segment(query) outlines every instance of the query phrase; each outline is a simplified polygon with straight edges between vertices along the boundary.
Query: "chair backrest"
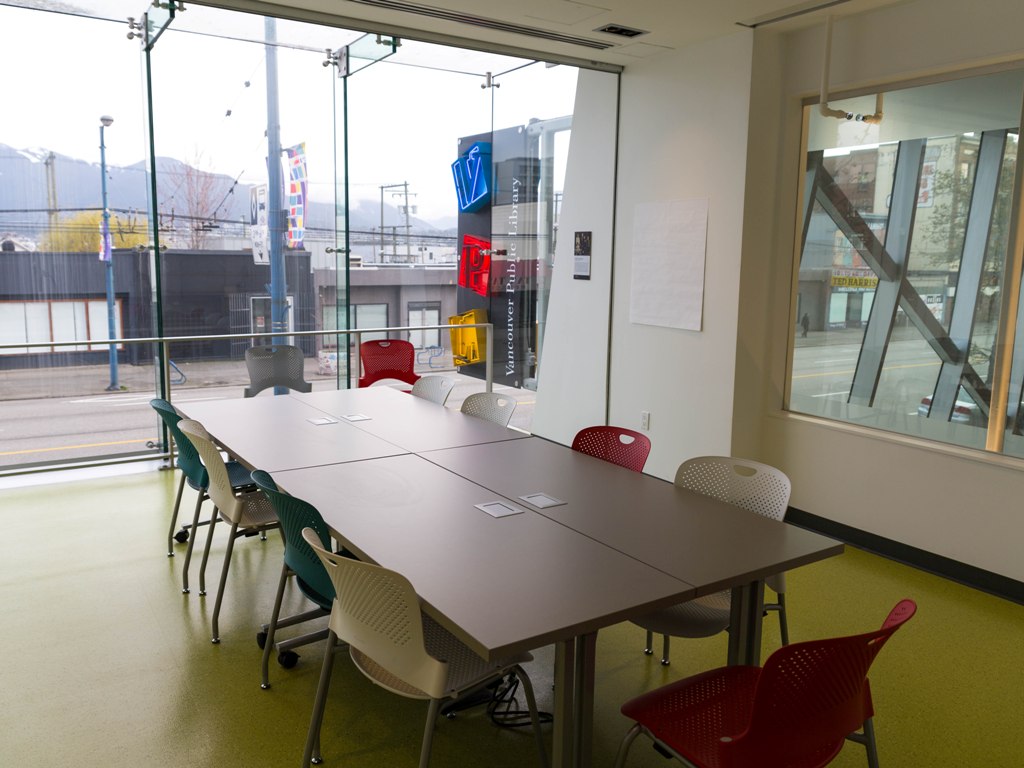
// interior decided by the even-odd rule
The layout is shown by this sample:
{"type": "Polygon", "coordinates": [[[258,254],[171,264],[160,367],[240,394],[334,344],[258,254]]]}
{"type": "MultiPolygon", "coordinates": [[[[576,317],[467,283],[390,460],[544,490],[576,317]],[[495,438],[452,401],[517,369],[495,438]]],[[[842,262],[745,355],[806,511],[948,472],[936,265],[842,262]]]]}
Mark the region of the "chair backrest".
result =
{"type": "Polygon", "coordinates": [[[460,412],[476,417],[488,420],[503,426],[508,425],[517,405],[517,401],[500,393],[490,392],[473,393],[464,399],[460,412]]]}
{"type": "Polygon", "coordinates": [[[198,421],[183,419],[178,424],[179,429],[188,437],[199,453],[209,476],[208,494],[218,509],[222,517],[233,522],[240,520],[243,505],[235,495],[229,476],[228,469],[219,449],[214,442],[212,437],[198,421]]]}
{"type": "Polygon", "coordinates": [[[256,346],[246,349],[245,354],[246,365],[250,379],[250,385],[244,389],[244,397],[251,397],[268,388],[281,386],[300,392],[311,392],[312,384],[304,380],[304,355],[298,347],[286,345],[256,346]]]}
{"type": "Polygon", "coordinates": [[[580,430],[573,439],[572,449],[619,465],[635,471],[642,471],[651,447],[650,440],[640,432],[616,426],[592,426],[580,430]]]}
{"type": "Polygon", "coordinates": [[[169,430],[177,447],[177,465],[185,475],[192,486],[196,488],[206,488],[209,482],[206,470],[194,445],[181,431],[178,426],[182,418],[169,402],[160,398],[155,398],[149,401],[169,430]]]}
{"type": "Polygon", "coordinates": [[[284,541],[284,561],[297,577],[300,588],[311,600],[328,609],[335,595],[334,587],[319,558],[307,544],[302,534],[304,528],[313,529],[323,547],[329,549],[331,545],[330,532],[318,510],[307,502],[280,491],[269,473],[256,469],[251,475],[253,482],[268,498],[280,523],[284,541]]]}
{"type": "Polygon", "coordinates": [[[330,553],[321,546],[316,533],[309,528],[302,532],[306,541],[322,561],[334,585],[336,594],[330,620],[331,629],[339,636],[393,675],[434,698],[444,696],[448,664],[429,655],[425,648],[422,617],[418,598],[410,582],[399,573],[374,565],[330,553]]]}
{"type": "Polygon", "coordinates": [[[687,460],[678,468],[675,478],[676,485],[716,499],[730,503],[774,520],[783,520],[787,511],[791,489],[790,480],[782,471],[765,464],[749,460],[717,456],[704,456],[687,460]]]}
{"type": "Polygon", "coordinates": [[[433,376],[421,376],[413,385],[411,392],[412,395],[444,405],[455,384],[455,380],[442,376],[433,376]]]}
{"type": "Polygon", "coordinates": [[[775,651],[765,663],[757,683],[747,729],[730,742],[722,744],[722,752],[729,752],[737,764],[749,764],[743,760],[754,758],[750,764],[760,764],[765,755],[785,755],[788,764],[802,764],[800,757],[818,754],[832,744],[837,750],[847,735],[859,729],[872,713],[867,671],[881,648],[892,634],[915,614],[916,605],[913,601],[904,599],[893,608],[879,630],[859,635],[791,644],[775,651]]]}
{"type": "Polygon", "coordinates": [[[360,346],[360,356],[363,372],[359,380],[359,387],[367,387],[377,381],[388,379],[395,379],[414,385],[420,377],[414,373],[415,348],[410,342],[396,339],[378,339],[362,342],[360,346]]]}

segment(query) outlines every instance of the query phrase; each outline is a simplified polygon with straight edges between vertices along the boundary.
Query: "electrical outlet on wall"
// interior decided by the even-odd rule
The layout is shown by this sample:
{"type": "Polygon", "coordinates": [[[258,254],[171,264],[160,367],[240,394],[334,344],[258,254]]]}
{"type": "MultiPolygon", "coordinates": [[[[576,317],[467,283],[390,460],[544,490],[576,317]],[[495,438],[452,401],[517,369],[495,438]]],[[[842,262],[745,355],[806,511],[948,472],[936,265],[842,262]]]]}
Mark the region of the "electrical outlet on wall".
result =
{"type": "Polygon", "coordinates": [[[640,429],[647,432],[650,428],[650,411],[642,411],[640,417],[640,429]]]}

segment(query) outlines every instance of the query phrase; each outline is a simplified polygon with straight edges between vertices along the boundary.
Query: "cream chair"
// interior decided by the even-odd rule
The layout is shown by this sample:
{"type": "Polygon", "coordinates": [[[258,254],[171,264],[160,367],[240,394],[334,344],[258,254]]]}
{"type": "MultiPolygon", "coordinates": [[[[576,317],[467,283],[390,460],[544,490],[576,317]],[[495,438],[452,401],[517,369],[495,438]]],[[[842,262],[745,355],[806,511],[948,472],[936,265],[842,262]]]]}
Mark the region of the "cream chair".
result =
{"type": "MultiPolygon", "coordinates": [[[[758,462],[727,457],[706,456],[688,460],[678,468],[675,479],[677,486],[735,505],[772,519],[782,521],[787,510],[791,487],[788,477],[778,469],[758,462]]],[[[710,637],[728,628],[730,623],[731,593],[727,590],[681,603],[632,620],[647,631],[645,654],[652,654],[653,633],[663,634],[662,665],[669,665],[670,636],[694,638],[710,637]]],[[[764,609],[778,611],[783,646],[788,644],[788,628],[785,611],[785,573],[767,577],[766,583],[777,595],[777,603],[764,605],[764,609]]]]}
{"type": "Polygon", "coordinates": [[[177,426],[189,439],[198,451],[209,476],[208,493],[216,505],[210,523],[200,571],[200,595],[205,595],[205,572],[218,515],[230,525],[230,534],[224,559],[212,619],[212,643],[220,642],[218,620],[235,540],[240,536],[260,533],[264,539],[266,530],[280,527],[272,505],[266,497],[255,485],[243,490],[236,490],[230,481],[228,469],[219,449],[215,444],[212,437],[198,421],[182,419],[177,426]]]}
{"type": "Polygon", "coordinates": [[[443,405],[447,400],[455,384],[454,380],[441,376],[425,376],[419,378],[413,385],[411,391],[412,395],[443,405]]]}
{"type": "Polygon", "coordinates": [[[527,700],[542,767],[548,765],[531,681],[519,664],[532,658],[528,653],[494,662],[484,660],[421,610],[418,598],[410,582],[399,573],[328,552],[313,529],[303,529],[303,537],[323,563],[334,585],[336,594],[329,623],[330,632],[302,764],[321,763],[320,733],[330,681],[334,654],[332,650],[339,638],[349,643],[350,655],[357,668],[374,683],[401,696],[430,700],[419,762],[420,768],[426,768],[429,762],[434,728],[441,702],[484,687],[513,671],[521,682],[527,700]]]}
{"type": "Polygon", "coordinates": [[[502,394],[493,392],[482,392],[468,395],[461,406],[461,412],[469,415],[487,420],[504,426],[508,425],[517,405],[515,400],[502,394]]]}

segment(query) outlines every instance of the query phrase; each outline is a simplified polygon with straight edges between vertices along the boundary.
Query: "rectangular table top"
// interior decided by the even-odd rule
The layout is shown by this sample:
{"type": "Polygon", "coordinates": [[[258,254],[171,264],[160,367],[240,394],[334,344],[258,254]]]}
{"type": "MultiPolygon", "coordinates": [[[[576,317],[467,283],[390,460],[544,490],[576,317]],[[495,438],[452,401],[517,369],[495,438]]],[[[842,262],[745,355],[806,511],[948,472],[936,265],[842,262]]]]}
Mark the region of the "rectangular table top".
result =
{"type": "Polygon", "coordinates": [[[326,424],[314,423],[325,420],[326,415],[296,395],[269,395],[250,398],[200,401],[175,400],[175,408],[189,418],[199,421],[225,450],[248,467],[273,472],[301,467],[362,460],[405,453],[405,449],[353,426],[342,418],[326,424]]]}
{"type": "Polygon", "coordinates": [[[530,439],[423,453],[423,457],[492,491],[516,501],[557,522],[695,586],[701,596],[841,553],[844,545],[818,534],[781,523],[679,487],[672,483],[614,465],[541,438],[530,439]],[[566,503],[539,509],[518,498],[539,492],[566,503]]]}
{"type": "Polygon", "coordinates": [[[273,477],[283,489],[315,505],[342,542],[362,558],[399,571],[410,580],[431,614],[484,658],[494,659],[586,633],[653,609],[690,598],[695,590],[688,584],[520,505],[526,511],[496,519],[474,505],[499,500],[498,494],[413,454],[278,472],[273,477]]]}
{"type": "Polygon", "coordinates": [[[411,453],[490,442],[513,440],[528,437],[527,433],[505,427],[483,419],[468,417],[458,411],[386,386],[357,389],[320,391],[297,396],[305,402],[340,420],[353,417],[359,419],[348,422],[355,427],[396,445],[411,453]]]}

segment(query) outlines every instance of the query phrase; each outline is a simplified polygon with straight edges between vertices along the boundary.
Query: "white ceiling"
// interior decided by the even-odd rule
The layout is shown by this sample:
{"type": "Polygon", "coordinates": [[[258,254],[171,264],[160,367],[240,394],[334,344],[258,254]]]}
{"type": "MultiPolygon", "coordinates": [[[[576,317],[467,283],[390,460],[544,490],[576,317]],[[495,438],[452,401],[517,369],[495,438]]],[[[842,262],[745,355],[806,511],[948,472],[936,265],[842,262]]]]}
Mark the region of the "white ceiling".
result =
{"type": "Polygon", "coordinates": [[[214,5],[316,20],[356,29],[445,42],[455,42],[506,53],[531,53],[561,61],[625,66],[650,56],[736,32],[742,23],[755,25],[771,18],[795,14],[791,19],[770,23],[777,30],[822,23],[827,12],[839,17],[902,0],[814,0],[798,2],[791,0],[556,0],[314,0],[213,0],[214,5]],[[596,30],[610,23],[641,30],[645,33],[629,39],[596,30]],[[550,34],[568,39],[547,39],[550,34]],[[499,29],[500,25],[511,25],[514,29],[499,29]]]}

